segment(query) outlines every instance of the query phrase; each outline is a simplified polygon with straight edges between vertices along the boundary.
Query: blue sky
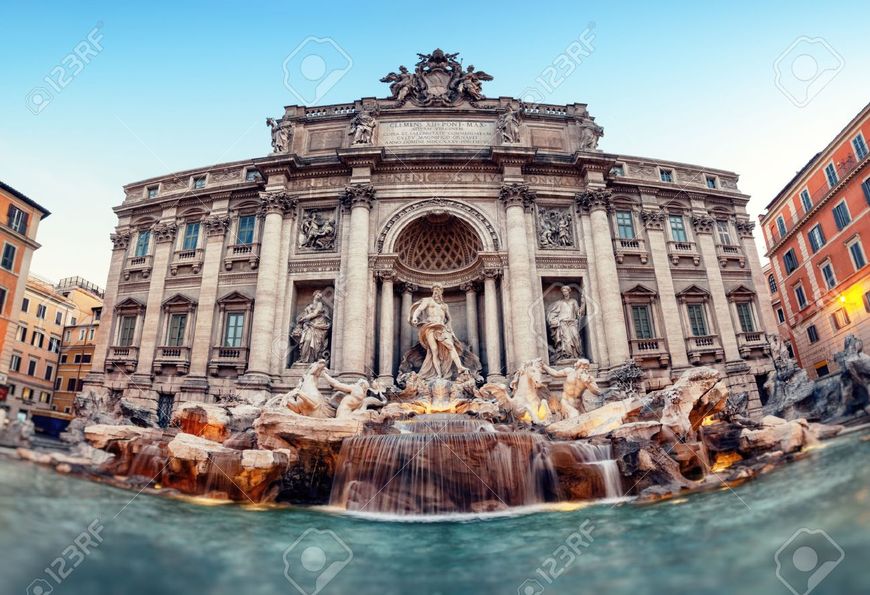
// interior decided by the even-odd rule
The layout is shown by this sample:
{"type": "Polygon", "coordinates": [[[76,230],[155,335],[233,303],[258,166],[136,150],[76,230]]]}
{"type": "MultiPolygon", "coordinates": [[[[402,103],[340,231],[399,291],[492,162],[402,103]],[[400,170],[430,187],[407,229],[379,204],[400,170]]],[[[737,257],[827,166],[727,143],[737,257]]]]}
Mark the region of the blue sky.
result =
{"type": "Polygon", "coordinates": [[[839,2],[835,9],[808,2],[650,3],[380,3],[372,6],[356,2],[248,3],[215,1],[162,3],[34,2],[4,3],[0,9],[4,29],[3,92],[0,96],[0,178],[53,211],[42,227],[32,271],[53,278],[79,274],[103,285],[111,249],[107,237],[116,223],[111,207],[120,204],[122,184],[178,170],[267,154],[270,149],[265,117],[280,115],[284,105],[298,103],[284,86],[282,62],[308,36],[332,38],[350,57],[353,65],[320,102],[339,103],[365,96],[384,96],[387,88],[377,80],[400,64],[414,64],[416,53],[442,47],[496,77],[484,89],[488,96],[520,95],[560,53],[593,22],[593,53],[545,99],[552,103],[583,102],[606,132],[599,148],[609,152],[683,161],[734,170],[741,174],[740,189],[753,196],[749,207],[754,217],[802,165],[834,136],[870,99],[867,6],[859,2],[839,2]],[[74,78],[66,68],[68,82],[36,116],[31,112],[34,87],[48,87],[44,80],[97,27],[101,50],[74,78]],[[806,56],[822,67],[811,73],[806,56]],[[776,85],[774,64],[785,74],[776,85]],[[812,82],[810,101],[804,102],[808,81],[812,82]]]}

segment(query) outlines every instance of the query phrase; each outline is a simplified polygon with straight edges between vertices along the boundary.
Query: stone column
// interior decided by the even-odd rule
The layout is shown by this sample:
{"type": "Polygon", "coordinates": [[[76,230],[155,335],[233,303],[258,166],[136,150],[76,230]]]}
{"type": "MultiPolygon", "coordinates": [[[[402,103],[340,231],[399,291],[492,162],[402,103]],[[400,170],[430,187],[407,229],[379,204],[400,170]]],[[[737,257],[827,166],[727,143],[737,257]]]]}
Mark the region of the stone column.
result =
{"type": "Polygon", "coordinates": [[[719,337],[725,354],[726,362],[742,362],[738,347],[737,339],[731,316],[730,309],[721,275],[719,262],[713,238],[715,219],[705,213],[694,213],[691,219],[693,228],[706,271],[710,289],[714,313],[719,332],[719,337]]]}
{"type": "MultiPolygon", "coordinates": [[[[592,300],[598,305],[601,301],[595,265],[596,258],[594,245],[592,241],[592,234],[589,213],[578,206],[577,212],[580,216],[580,220],[587,260],[587,275],[584,281],[584,297],[587,301],[592,300]]],[[[605,332],[602,326],[602,319],[597,316],[590,316],[587,302],[587,323],[589,343],[591,353],[586,356],[600,368],[608,366],[609,358],[606,341],[605,332]]]]}
{"type": "Polygon", "coordinates": [[[342,374],[348,377],[364,377],[366,373],[366,345],[368,322],[369,264],[368,260],[369,248],[369,217],[374,197],[374,188],[367,184],[355,184],[347,187],[343,199],[345,207],[350,209],[348,256],[346,275],[344,303],[344,321],[342,339],[342,374]]]}
{"type": "Polygon", "coordinates": [[[640,216],[644,223],[647,233],[648,242],[658,287],[658,295],[663,319],[664,333],[670,355],[672,369],[688,368],[689,364],[679,307],[676,298],[664,230],[665,212],[659,208],[652,208],[641,211],[640,216]]]}
{"type": "Polygon", "coordinates": [[[756,245],[753,236],[754,222],[743,220],[738,220],[736,225],[745,257],[750,269],[758,302],[756,310],[759,316],[759,325],[766,334],[778,334],[778,328],[771,305],[770,291],[767,279],[763,273],[756,245]]]}
{"type": "Polygon", "coordinates": [[[380,342],[379,361],[379,380],[386,385],[392,385],[394,381],[393,374],[394,336],[394,273],[390,271],[380,271],[378,275],[381,279],[380,324],[379,338],[380,342]]]}
{"type": "Polygon", "coordinates": [[[410,312],[413,301],[413,293],[418,289],[416,285],[408,283],[404,283],[402,289],[401,305],[400,336],[400,355],[402,356],[414,345],[416,333],[414,327],[410,325],[410,312]]]}
{"type": "Polygon", "coordinates": [[[620,365],[629,358],[629,348],[616,263],[613,252],[610,225],[608,214],[610,208],[611,192],[605,189],[591,189],[577,195],[578,205],[590,212],[590,224],[595,256],[596,279],[599,289],[600,307],[610,366],[620,365]]]}
{"type": "Polygon", "coordinates": [[[479,357],[480,353],[478,326],[477,299],[477,292],[475,284],[472,281],[463,285],[459,288],[465,292],[466,300],[466,323],[468,336],[467,337],[468,344],[473,353],[479,357]]]}
{"type": "Polygon", "coordinates": [[[294,207],[295,200],[282,191],[267,191],[260,194],[261,203],[259,217],[264,219],[262,236],[260,242],[260,260],[258,268],[254,307],[251,325],[251,341],[247,371],[241,380],[243,384],[253,387],[255,385],[266,387],[270,382],[270,363],[272,358],[274,322],[277,312],[278,281],[280,277],[281,230],[285,211],[294,207]]]}
{"type": "Polygon", "coordinates": [[[200,388],[205,391],[208,386],[206,375],[213,339],[213,327],[218,288],[218,281],[224,253],[224,240],[231,221],[226,214],[214,214],[207,217],[203,222],[206,238],[198,306],[191,351],[190,373],[184,383],[186,389],[200,388]]]}
{"type": "Polygon", "coordinates": [[[506,239],[510,276],[509,280],[514,357],[512,364],[515,369],[523,363],[537,357],[537,343],[530,314],[533,297],[530,263],[530,254],[526,239],[526,230],[525,213],[534,203],[535,197],[525,184],[513,183],[502,186],[499,199],[506,205],[506,239]]]}
{"type": "Polygon", "coordinates": [[[489,269],[484,271],[484,325],[486,348],[487,380],[491,382],[497,382],[504,378],[501,367],[501,345],[497,288],[496,279],[500,273],[496,270],[489,269]]]}
{"type": "MultiPolygon", "coordinates": [[[[95,341],[96,342],[91,365],[91,375],[103,375],[105,371],[105,361],[112,342],[112,330],[114,314],[114,307],[117,300],[118,288],[132,234],[128,229],[110,235],[113,246],[102,311],[101,322],[97,329],[95,341]]],[[[13,344],[7,340],[8,345],[13,344]]]]}
{"type": "Polygon", "coordinates": [[[152,270],[140,343],[138,361],[134,381],[141,384],[150,383],[155,350],[160,341],[158,337],[166,275],[168,270],[168,265],[174,249],[174,242],[177,231],[177,224],[173,222],[158,222],[152,229],[152,234],[154,241],[154,250],[152,270]]]}

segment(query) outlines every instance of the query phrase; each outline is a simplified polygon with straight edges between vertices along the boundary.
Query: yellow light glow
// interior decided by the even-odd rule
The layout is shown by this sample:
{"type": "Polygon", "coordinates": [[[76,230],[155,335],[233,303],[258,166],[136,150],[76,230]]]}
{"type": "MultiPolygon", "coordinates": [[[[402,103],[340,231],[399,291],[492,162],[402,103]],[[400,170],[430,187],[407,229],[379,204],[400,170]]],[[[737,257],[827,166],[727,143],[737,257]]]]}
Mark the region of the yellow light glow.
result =
{"type": "Polygon", "coordinates": [[[721,452],[717,454],[716,459],[712,468],[712,472],[716,473],[724,470],[728,468],[738,461],[742,460],[742,458],[737,452],[721,452]]]}

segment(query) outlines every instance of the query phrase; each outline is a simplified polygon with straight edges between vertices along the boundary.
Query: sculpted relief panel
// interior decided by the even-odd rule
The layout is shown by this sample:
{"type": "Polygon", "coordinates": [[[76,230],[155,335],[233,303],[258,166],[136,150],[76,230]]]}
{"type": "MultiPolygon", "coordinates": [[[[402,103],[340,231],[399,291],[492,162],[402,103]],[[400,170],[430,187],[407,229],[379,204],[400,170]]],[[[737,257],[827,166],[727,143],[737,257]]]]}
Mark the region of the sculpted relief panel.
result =
{"type": "Polygon", "coordinates": [[[337,220],[337,210],[333,207],[323,209],[304,209],[299,227],[298,242],[298,247],[305,250],[318,251],[334,251],[336,244],[337,220]]]}
{"type": "Polygon", "coordinates": [[[537,227],[539,247],[543,249],[550,249],[571,248],[575,246],[573,219],[569,207],[538,207],[537,227]]]}

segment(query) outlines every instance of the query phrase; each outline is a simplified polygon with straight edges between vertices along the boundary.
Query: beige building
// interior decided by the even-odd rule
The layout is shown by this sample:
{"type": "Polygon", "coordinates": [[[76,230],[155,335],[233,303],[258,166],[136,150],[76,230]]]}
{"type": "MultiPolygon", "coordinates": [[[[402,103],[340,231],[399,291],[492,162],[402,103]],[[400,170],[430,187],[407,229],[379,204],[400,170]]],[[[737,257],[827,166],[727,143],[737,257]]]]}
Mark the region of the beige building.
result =
{"type": "Polygon", "coordinates": [[[765,332],[774,330],[768,296],[746,208],[749,197],[738,190],[738,174],[722,169],[605,152],[597,148],[603,131],[583,105],[528,105],[508,97],[489,99],[449,55],[436,51],[421,60],[412,78],[395,75],[391,98],[317,107],[288,106],[273,126],[271,155],[168,174],[127,185],[118,215],[104,306],[90,384],[123,393],[165,423],[175,400],[212,400],[231,393],[259,396],[287,391],[311,358],[309,312],[320,312],[313,344],[332,370],[346,378],[366,376],[397,383],[413,367],[407,355],[417,342],[417,331],[408,322],[412,304],[441,284],[455,335],[480,360],[482,380],[502,381],[527,360],[542,357],[559,366],[580,354],[590,359],[601,381],[607,383],[609,370],[632,358],[646,369],[650,388],[667,385],[684,370],[702,364],[720,368],[733,390],[749,392],[757,409],[759,382],[771,368],[765,332]],[[574,301],[580,341],[565,341],[553,304],[562,298],[562,286],[574,301]]]}
{"type": "Polygon", "coordinates": [[[92,359],[96,343],[96,332],[99,326],[102,307],[103,289],[87,280],[80,277],[70,277],[59,280],[56,289],[76,305],[76,314],[64,328],[61,345],[51,408],[71,418],[75,396],[82,388],[85,377],[91,372],[92,359]]]}

